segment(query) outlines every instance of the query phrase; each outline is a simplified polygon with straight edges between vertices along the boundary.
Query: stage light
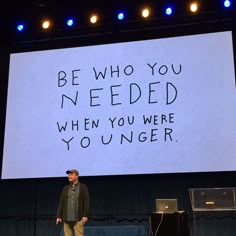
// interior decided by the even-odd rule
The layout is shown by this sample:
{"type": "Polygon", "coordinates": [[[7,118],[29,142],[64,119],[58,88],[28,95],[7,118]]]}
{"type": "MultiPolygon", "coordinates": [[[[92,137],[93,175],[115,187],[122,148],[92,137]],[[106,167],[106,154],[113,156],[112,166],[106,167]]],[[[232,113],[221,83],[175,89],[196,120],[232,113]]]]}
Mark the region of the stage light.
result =
{"type": "Polygon", "coordinates": [[[167,16],[168,15],[170,15],[174,12],[173,11],[172,7],[167,7],[165,12],[167,16]]]}
{"type": "Polygon", "coordinates": [[[24,30],[24,25],[22,24],[18,24],[17,26],[17,30],[21,32],[24,30]]]}
{"type": "Polygon", "coordinates": [[[90,22],[93,24],[97,23],[98,19],[98,16],[96,15],[92,15],[90,18],[90,22]]]}
{"type": "Polygon", "coordinates": [[[190,4],[190,11],[194,13],[196,13],[198,11],[199,7],[198,3],[196,2],[194,2],[190,4]]]}
{"type": "Polygon", "coordinates": [[[124,13],[123,12],[119,12],[117,16],[117,17],[119,20],[123,20],[124,18],[124,13]]]}
{"type": "Polygon", "coordinates": [[[48,20],[44,20],[42,23],[42,28],[45,29],[45,30],[50,28],[51,24],[52,23],[48,20]]]}
{"type": "Polygon", "coordinates": [[[231,6],[231,1],[229,0],[225,0],[224,3],[224,7],[226,7],[227,8],[231,6]]]}
{"type": "Polygon", "coordinates": [[[150,10],[148,8],[144,8],[142,11],[142,17],[144,18],[148,18],[150,14],[150,10]]]}
{"type": "Polygon", "coordinates": [[[74,19],[70,18],[69,19],[68,18],[66,22],[67,26],[72,27],[74,24],[74,19]]]}

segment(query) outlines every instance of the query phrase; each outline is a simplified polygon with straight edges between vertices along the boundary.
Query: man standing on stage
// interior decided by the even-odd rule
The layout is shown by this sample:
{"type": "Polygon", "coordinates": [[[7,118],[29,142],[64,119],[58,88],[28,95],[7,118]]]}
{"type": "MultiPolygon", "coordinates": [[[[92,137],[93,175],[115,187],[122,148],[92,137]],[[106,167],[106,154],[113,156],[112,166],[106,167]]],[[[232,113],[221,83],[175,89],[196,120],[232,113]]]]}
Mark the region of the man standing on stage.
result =
{"type": "Polygon", "coordinates": [[[84,236],[84,224],[88,221],[89,201],[89,194],[87,186],[84,184],[79,182],[79,172],[75,169],[65,171],[68,176],[69,184],[64,187],[62,191],[58,208],[57,215],[56,224],[63,222],[64,226],[64,232],[65,236],[73,236],[73,231],[75,234],[75,236],[84,236]]]}

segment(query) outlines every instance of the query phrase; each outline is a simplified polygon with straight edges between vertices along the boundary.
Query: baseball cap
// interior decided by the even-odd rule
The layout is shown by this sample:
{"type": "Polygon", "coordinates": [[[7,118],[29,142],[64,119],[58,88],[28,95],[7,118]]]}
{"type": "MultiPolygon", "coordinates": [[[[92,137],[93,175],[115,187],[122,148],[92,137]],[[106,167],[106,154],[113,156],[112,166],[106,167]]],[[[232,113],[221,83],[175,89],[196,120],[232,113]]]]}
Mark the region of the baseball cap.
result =
{"type": "Polygon", "coordinates": [[[74,169],[69,169],[71,170],[67,170],[66,173],[66,174],[75,173],[76,175],[80,175],[79,174],[78,170],[74,169]]]}

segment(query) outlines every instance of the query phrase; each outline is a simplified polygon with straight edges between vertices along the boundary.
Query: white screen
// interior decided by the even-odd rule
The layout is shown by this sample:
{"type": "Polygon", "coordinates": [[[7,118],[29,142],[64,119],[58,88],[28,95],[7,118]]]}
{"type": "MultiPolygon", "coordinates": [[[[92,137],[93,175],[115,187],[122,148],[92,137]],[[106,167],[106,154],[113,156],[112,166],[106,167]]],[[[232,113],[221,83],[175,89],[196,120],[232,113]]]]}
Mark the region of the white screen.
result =
{"type": "Polygon", "coordinates": [[[10,64],[2,175],[2,179],[21,178],[58,177],[65,176],[65,171],[70,168],[77,168],[82,176],[162,173],[225,171],[236,170],[235,146],[236,136],[236,94],[232,36],[232,32],[221,32],[196,35],[113,44],[11,54],[10,64]]]}

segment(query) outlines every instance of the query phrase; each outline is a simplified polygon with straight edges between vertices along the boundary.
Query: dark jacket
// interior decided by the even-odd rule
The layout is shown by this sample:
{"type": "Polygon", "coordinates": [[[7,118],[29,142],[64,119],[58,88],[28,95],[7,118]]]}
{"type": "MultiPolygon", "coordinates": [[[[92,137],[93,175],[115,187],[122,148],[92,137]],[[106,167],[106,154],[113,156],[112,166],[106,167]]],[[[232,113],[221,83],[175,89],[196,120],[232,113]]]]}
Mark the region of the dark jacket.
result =
{"type": "MultiPolygon", "coordinates": [[[[88,217],[89,205],[89,193],[86,185],[82,183],[80,183],[79,192],[79,204],[78,215],[78,219],[81,220],[83,216],[84,217],[88,217]]],[[[68,184],[70,185],[66,185],[63,189],[61,195],[57,212],[57,218],[62,218],[60,219],[65,220],[67,217],[67,211],[68,195],[69,187],[72,185],[68,184]]]]}

